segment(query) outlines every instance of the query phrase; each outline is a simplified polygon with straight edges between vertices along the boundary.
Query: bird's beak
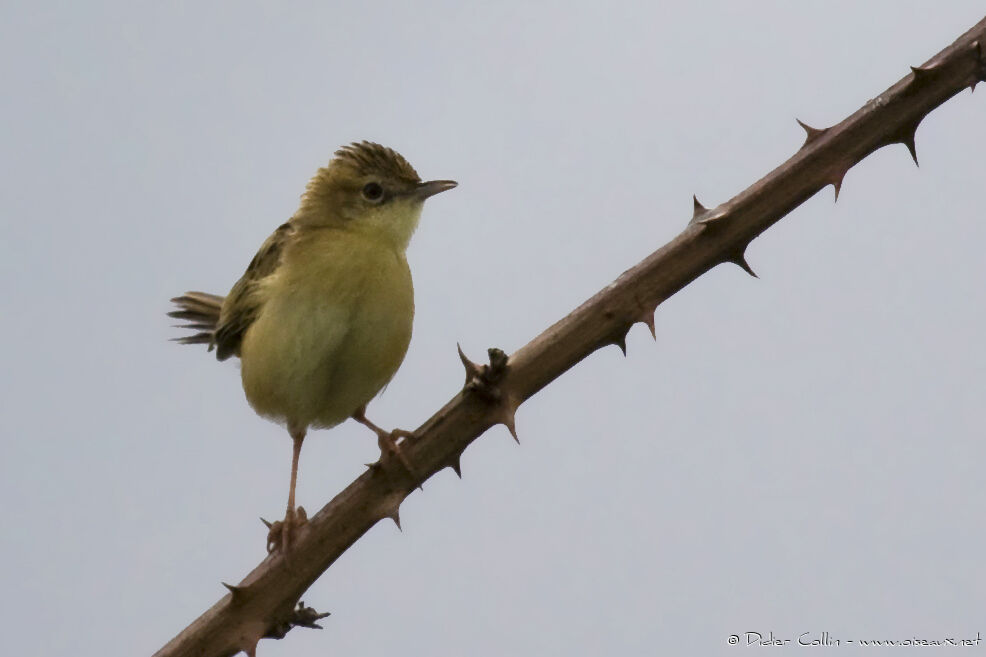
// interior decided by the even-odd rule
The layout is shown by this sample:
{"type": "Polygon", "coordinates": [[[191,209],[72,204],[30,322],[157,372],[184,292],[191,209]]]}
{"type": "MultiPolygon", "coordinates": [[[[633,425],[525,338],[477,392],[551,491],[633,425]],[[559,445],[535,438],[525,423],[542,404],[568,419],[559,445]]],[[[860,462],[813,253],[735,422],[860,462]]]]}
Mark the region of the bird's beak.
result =
{"type": "Polygon", "coordinates": [[[422,201],[436,194],[453,189],[457,186],[457,182],[449,180],[436,180],[419,183],[412,193],[422,201]]]}

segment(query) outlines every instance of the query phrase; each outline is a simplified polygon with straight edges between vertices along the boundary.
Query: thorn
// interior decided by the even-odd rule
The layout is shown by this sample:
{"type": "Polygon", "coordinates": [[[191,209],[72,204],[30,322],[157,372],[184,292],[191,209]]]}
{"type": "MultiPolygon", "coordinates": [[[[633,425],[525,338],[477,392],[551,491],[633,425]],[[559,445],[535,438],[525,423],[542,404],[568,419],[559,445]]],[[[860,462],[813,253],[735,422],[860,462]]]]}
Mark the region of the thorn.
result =
{"type": "Polygon", "coordinates": [[[399,514],[399,509],[402,499],[398,497],[393,499],[389,506],[383,511],[383,517],[390,518],[396,525],[399,530],[403,532],[399,514]]]}
{"type": "Polygon", "coordinates": [[[517,444],[520,444],[516,430],[515,419],[515,407],[509,407],[505,405],[501,405],[501,410],[499,419],[499,423],[504,425],[506,427],[517,444]]]}
{"type": "Polygon", "coordinates": [[[503,423],[506,427],[510,433],[515,442],[519,445],[520,443],[516,430],[514,422],[512,420],[509,422],[505,422],[503,423]]]}
{"type": "Polygon", "coordinates": [[[640,321],[642,321],[649,329],[653,339],[656,341],[656,333],[654,313],[656,312],[656,308],[655,311],[647,312],[644,313],[640,321]]]}
{"type": "Polygon", "coordinates": [[[621,328],[617,328],[611,337],[607,340],[606,344],[612,344],[620,348],[625,357],[627,354],[627,350],[626,339],[630,329],[632,327],[632,323],[621,328]]]}
{"type": "Polygon", "coordinates": [[[468,384],[472,379],[481,376],[481,370],[480,366],[470,360],[463,352],[458,342],[457,345],[458,354],[466,372],[466,384],[468,384]]]}
{"type": "Polygon", "coordinates": [[[841,192],[841,188],[846,174],[852,165],[843,168],[840,164],[838,170],[834,165],[829,171],[829,176],[826,184],[832,184],[834,191],[834,202],[838,201],[841,192]]]}
{"type": "Polygon", "coordinates": [[[760,278],[752,269],[745,258],[745,251],[740,251],[739,253],[726,260],[740,267],[750,275],[756,278],[760,278]]]}
{"type": "Polygon", "coordinates": [[[267,528],[270,529],[272,528],[272,522],[268,521],[262,517],[260,517],[260,519],[267,528]]]}
{"type": "Polygon", "coordinates": [[[243,587],[229,584],[222,581],[222,585],[227,588],[231,595],[231,602],[234,604],[238,604],[244,601],[246,594],[246,589],[243,587]]]}
{"type": "Polygon", "coordinates": [[[703,224],[718,217],[709,218],[709,209],[704,206],[697,198],[697,196],[693,195],[693,215],[689,222],[689,225],[696,224],[703,224]]]}
{"type": "Polygon", "coordinates": [[[913,124],[903,126],[892,134],[888,135],[883,145],[898,143],[904,144],[907,148],[915,164],[918,165],[918,157],[917,159],[915,140],[916,132],[920,122],[923,118],[923,116],[915,120],[913,124]]]}
{"type": "Polygon", "coordinates": [[[462,479],[461,468],[461,454],[457,454],[457,455],[453,457],[448,466],[454,471],[458,478],[462,479]]]}
{"type": "Polygon", "coordinates": [[[915,125],[912,131],[902,139],[902,143],[907,147],[916,166],[919,166],[919,164],[916,152],[915,135],[917,126],[915,125]]]}
{"type": "Polygon", "coordinates": [[[932,75],[935,70],[935,66],[929,67],[918,67],[910,66],[914,78],[913,82],[923,84],[932,79],[933,75],[932,75]]]}
{"type": "Polygon", "coordinates": [[[797,123],[806,131],[806,139],[801,148],[804,148],[821,138],[829,129],[817,129],[804,123],[800,119],[796,119],[797,123]]]}
{"type": "Polygon", "coordinates": [[[698,200],[696,195],[693,195],[693,221],[697,218],[702,214],[703,214],[708,210],[698,200]]]}

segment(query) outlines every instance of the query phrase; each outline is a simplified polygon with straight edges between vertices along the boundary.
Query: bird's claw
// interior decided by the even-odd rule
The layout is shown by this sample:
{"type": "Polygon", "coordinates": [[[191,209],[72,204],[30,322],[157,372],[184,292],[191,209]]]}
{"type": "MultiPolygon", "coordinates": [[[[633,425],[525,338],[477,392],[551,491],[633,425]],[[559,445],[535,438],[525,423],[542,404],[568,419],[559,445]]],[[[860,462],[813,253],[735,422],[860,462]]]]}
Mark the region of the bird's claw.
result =
{"type": "Polygon", "coordinates": [[[268,554],[275,552],[286,554],[293,542],[297,529],[307,523],[308,519],[307,514],[303,507],[298,506],[293,511],[289,511],[285,516],[284,520],[277,521],[269,524],[269,531],[267,537],[267,550],[268,554]]]}
{"type": "Polygon", "coordinates": [[[401,465],[398,469],[403,471],[416,485],[420,490],[423,479],[409,461],[401,448],[402,443],[416,438],[414,433],[403,429],[398,429],[388,432],[372,422],[365,415],[365,408],[361,408],[351,417],[377,434],[381,455],[380,460],[370,466],[371,468],[380,467],[389,472],[395,471],[390,466],[396,461],[401,465]]]}
{"type": "Polygon", "coordinates": [[[403,469],[420,488],[422,480],[404,453],[401,447],[402,443],[413,438],[414,434],[405,430],[396,429],[391,432],[378,431],[378,445],[381,450],[380,463],[386,468],[388,464],[397,461],[403,469]]]}

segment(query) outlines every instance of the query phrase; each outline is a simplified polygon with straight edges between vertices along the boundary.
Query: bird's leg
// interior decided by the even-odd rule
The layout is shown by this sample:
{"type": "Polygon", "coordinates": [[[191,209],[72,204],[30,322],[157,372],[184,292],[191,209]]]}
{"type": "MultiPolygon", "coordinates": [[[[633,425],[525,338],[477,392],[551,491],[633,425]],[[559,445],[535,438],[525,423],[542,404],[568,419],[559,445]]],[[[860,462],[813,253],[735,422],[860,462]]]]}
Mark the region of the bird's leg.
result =
{"type": "Polygon", "coordinates": [[[284,520],[280,522],[276,522],[271,526],[267,541],[268,553],[279,548],[283,553],[287,553],[293,539],[294,531],[308,520],[304,508],[295,506],[295,494],[301,447],[308,427],[299,427],[289,423],[288,429],[293,441],[293,449],[289,493],[286,514],[284,520]]]}
{"type": "Polygon", "coordinates": [[[406,471],[420,487],[421,478],[404,455],[397,441],[400,438],[409,439],[414,437],[413,433],[402,429],[398,429],[388,432],[372,422],[365,416],[365,405],[359,409],[350,417],[375,432],[378,438],[378,444],[382,453],[382,459],[388,456],[396,457],[406,471]]]}
{"type": "Polygon", "coordinates": [[[293,443],[293,447],[292,460],[288,499],[285,520],[285,530],[282,536],[282,548],[286,552],[290,545],[294,528],[298,520],[295,502],[297,478],[299,465],[301,447],[306,434],[306,429],[298,430],[293,427],[290,431],[293,443]]]}

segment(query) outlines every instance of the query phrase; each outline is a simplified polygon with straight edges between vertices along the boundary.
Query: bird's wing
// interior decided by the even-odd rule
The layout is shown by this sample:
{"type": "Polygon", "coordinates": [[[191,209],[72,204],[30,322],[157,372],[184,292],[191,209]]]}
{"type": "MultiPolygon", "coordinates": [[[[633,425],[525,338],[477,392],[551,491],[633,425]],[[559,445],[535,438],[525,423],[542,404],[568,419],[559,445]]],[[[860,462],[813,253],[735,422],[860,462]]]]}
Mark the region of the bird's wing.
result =
{"type": "Polygon", "coordinates": [[[224,360],[234,355],[238,356],[243,335],[258,315],[263,305],[264,299],[257,291],[263,280],[275,272],[279,265],[284,246],[296,230],[290,222],[282,225],[265,241],[250,263],[242,277],[237,281],[224,301],[214,337],[218,360],[224,360]]]}

